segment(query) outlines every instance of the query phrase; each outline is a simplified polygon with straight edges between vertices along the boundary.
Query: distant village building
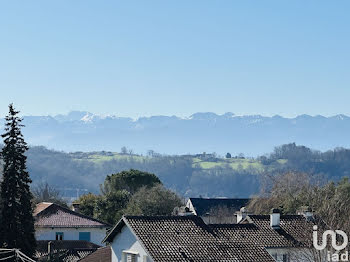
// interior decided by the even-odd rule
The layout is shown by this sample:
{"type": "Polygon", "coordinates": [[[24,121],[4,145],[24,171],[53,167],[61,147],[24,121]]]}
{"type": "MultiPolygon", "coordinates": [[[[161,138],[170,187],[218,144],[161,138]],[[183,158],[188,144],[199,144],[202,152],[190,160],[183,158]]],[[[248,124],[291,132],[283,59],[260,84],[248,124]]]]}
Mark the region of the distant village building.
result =
{"type": "Polygon", "coordinates": [[[111,247],[111,260],[102,260],[106,262],[151,262],[186,261],[199,262],[208,261],[225,262],[229,261],[242,262],[295,262],[310,261],[310,242],[314,224],[312,220],[302,215],[296,215],[282,216],[276,209],[269,215],[247,215],[239,224],[205,224],[201,218],[195,215],[158,217],[124,216],[107,235],[104,241],[111,247]]]}
{"type": "Polygon", "coordinates": [[[190,198],[185,206],[195,215],[201,217],[206,224],[228,224],[237,223],[237,214],[241,208],[247,206],[250,199],[225,198],[190,198]]]}
{"type": "Polygon", "coordinates": [[[84,215],[53,203],[44,202],[38,204],[34,212],[35,221],[36,239],[39,240],[81,240],[91,242],[97,245],[101,245],[102,240],[103,240],[110,225],[96,219],[84,215]]]}

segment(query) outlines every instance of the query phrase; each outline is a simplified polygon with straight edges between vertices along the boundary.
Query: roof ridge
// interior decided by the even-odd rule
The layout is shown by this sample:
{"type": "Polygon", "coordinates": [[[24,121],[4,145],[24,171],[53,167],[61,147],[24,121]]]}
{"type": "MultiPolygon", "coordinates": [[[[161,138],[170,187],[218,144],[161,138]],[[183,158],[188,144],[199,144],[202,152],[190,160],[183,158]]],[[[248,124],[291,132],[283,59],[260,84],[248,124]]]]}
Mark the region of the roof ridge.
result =
{"type": "Polygon", "coordinates": [[[128,215],[123,216],[127,219],[142,219],[146,220],[159,219],[199,219],[199,217],[194,215],[181,216],[171,215],[170,216],[164,215],[154,216],[156,215],[150,216],[146,216],[138,215],[140,216],[128,215]]]}
{"type": "Polygon", "coordinates": [[[243,224],[237,223],[239,224],[210,224],[207,226],[218,228],[220,227],[225,228],[242,228],[251,227],[255,227],[257,226],[253,223],[249,223],[243,224]]]}
{"type": "Polygon", "coordinates": [[[106,226],[111,226],[111,225],[102,221],[88,216],[77,212],[70,209],[62,206],[55,203],[52,203],[52,204],[40,212],[36,214],[36,217],[40,217],[44,215],[50,211],[51,209],[56,208],[63,210],[70,213],[71,214],[87,219],[94,221],[106,226]]]}
{"type": "MultiPolygon", "coordinates": [[[[306,218],[302,215],[294,214],[287,214],[283,215],[280,215],[281,220],[283,218],[299,218],[303,219],[306,218]]],[[[270,216],[270,214],[251,214],[247,216],[250,216],[248,217],[257,218],[269,218],[270,216]]]]}
{"type": "Polygon", "coordinates": [[[196,199],[203,200],[251,200],[251,198],[208,198],[192,197],[188,198],[190,199],[194,199],[198,200],[196,199]]]}

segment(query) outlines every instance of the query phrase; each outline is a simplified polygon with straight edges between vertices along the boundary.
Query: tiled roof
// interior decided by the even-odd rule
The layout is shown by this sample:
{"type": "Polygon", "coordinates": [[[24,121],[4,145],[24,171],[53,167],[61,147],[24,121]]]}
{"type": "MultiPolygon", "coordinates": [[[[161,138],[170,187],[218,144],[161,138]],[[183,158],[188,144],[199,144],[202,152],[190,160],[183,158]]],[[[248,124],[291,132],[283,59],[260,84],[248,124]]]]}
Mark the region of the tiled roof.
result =
{"type": "Polygon", "coordinates": [[[250,199],[245,199],[217,198],[190,198],[190,200],[198,216],[203,216],[207,213],[210,213],[212,209],[215,209],[221,207],[225,207],[233,211],[238,211],[243,207],[247,205],[250,199]]]}
{"type": "Polygon", "coordinates": [[[305,219],[305,217],[301,215],[281,215],[280,220],[280,229],[272,229],[270,225],[270,215],[250,215],[241,223],[246,224],[247,228],[243,231],[244,237],[242,238],[237,230],[231,230],[230,237],[236,238],[242,240],[246,239],[252,242],[263,246],[267,248],[270,247],[299,247],[311,245],[313,228],[314,223],[305,219]]]}
{"type": "Polygon", "coordinates": [[[83,262],[111,262],[111,255],[112,257],[111,251],[111,247],[109,246],[105,247],[103,247],[98,249],[93,253],[78,261],[83,262]]]}
{"type": "Polygon", "coordinates": [[[42,202],[38,204],[37,204],[34,211],[33,215],[35,216],[39,213],[43,211],[45,209],[51,205],[53,204],[49,202],[42,202]]]}
{"type": "Polygon", "coordinates": [[[109,225],[101,221],[89,217],[73,211],[67,208],[62,207],[56,204],[51,204],[40,212],[39,211],[35,217],[35,226],[38,227],[51,227],[49,228],[56,227],[109,227],[109,225]]]}
{"type": "Polygon", "coordinates": [[[155,262],[175,261],[210,262],[208,261],[226,262],[230,261],[243,262],[273,262],[273,259],[263,247],[259,246],[255,246],[248,242],[245,243],[234,241],[217,232],[203,222],[201,218],[196,216],[158,217],[142,217],[126,216],[117,224],[106,238],[106,241],[112,241],[114,237],[121,229],[126,224],[131,227],[146,250],[155,262]]]}
{"type": "Polygon", "coordinates": [[[48,240],[38,240],[37,243],[37,247],[35,256],[37,259],[46,261],[48,254],[48,245],[51,241],[51,251],[54,257],[60,255],[60,261],[69,262],[75,262],[91,254],[97,250],[100,246],[93,243],[87,241],[75,240],[54,241],[48,240]]]}

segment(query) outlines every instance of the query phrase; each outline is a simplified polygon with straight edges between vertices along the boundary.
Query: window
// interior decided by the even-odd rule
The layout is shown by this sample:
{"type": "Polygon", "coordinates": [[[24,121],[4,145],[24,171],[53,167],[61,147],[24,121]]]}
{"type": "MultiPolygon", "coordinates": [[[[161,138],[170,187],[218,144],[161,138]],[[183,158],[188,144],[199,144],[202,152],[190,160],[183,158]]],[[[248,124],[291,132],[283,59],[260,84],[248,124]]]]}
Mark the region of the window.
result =
{"type": "Polygon", "coordinates": [[[64,233],[62,232],[56,232],[56,240],[63,240],[64,238],[63,239],[64,233]]]}
{"type": "Polygon", "coordinates": [[[79,232],[79,240],[83,240],[88,241],[90,242],[91,236],[90,232],[79,232]]]}
{"type": "Polygon", "coordinates": [[[289,262],[289,256],[287,254],[283,254],[282,259],[283,262],[289,262]]]}
{"type": "Polygon", "coordinates": [[[126,262],[136,262],[136,255],[134,254],[126,254],[126,262]]]}
{"type": "Polygon", "coordinates": [[[138,261],[136,259],[136,257],[138,253],[133,251],[123,251],[122,256],[122,262],[134,262],[138,261]]]}

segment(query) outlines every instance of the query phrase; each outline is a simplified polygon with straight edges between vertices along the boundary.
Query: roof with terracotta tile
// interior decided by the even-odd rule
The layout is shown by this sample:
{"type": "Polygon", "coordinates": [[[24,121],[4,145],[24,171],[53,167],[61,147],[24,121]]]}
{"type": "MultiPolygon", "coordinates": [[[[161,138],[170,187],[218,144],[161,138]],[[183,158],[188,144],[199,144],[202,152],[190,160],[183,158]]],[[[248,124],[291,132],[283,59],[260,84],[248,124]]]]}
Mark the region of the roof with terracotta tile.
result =
{"type": "Polygon", "coordinates": [[[40,202],[42,203],[38,203],[35,208],[33,214],[35,216],[39,213],[43,211],[45,209],[51,205],[53,204],[49,202],[40,202]]]}
{"type": "Polygon", "coordinates": [[[111,252],[111,248],[110,246],[106,246],[98,249],[93,253],[78,261],[85,262],[111,262],[112,258],[110,257],[112,256],[111,252]]]}
{"type": "Polygon", "coordinates": [[[225,262],[229,261],[244,262],[273,262],[274,260],[263,247],[255,245],[249,242],[243,242],[235,241],[216,231],[212,228],[204,223],[200,217],[195,216],[142,217],[126,216],[113,228],[104,241],[111,242],[124,225],[128,225],[136,235],[141,242],[145,249],[152,258],[154,262],[177,261],[188,261],[197,262],[210,261],[225,262]]]}
{"type": "Polygon", "coordinates": [[[60,206],[56,204],[51,204],[46,207],[36,214],[35,219],[35,227],[59,227],[63,228],[70,227],[95,227],[99,228],[106,227],[110,227],[110,225],[98,220],[73,211],[67,208],[60,206]]]}

